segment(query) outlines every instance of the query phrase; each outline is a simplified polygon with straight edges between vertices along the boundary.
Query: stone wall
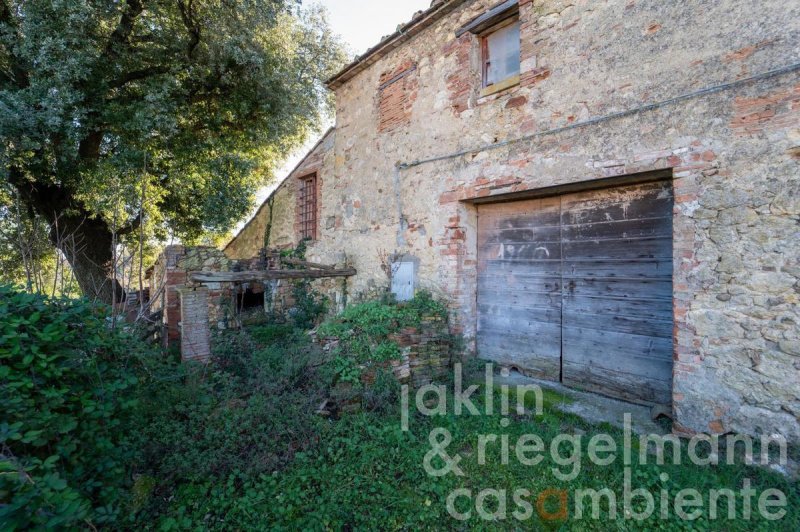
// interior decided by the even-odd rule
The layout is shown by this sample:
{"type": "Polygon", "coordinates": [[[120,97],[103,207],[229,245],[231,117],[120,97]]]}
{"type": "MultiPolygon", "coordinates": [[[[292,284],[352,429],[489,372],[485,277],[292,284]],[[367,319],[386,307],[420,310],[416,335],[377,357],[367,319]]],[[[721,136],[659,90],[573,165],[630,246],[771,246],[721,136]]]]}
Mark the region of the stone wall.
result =
{"type": "MultiPolygon", "coordinates": [[[[297,224],[297,195],[300,178],[313,173],[317,173],[317,185],[320,191],[332,162],[325,159],[332,156],[333,130],[329,130],[320,141],[286,178],[278,186],[261,206],[255,215],[239,233],[227,245],[223,250],[230,259],[247,259],[257,256],[262,248],[284,249],[296,246],[299,241],[299,234],[297,224]],[[271,224],[269,243],[265,246],[267,224],[271,224]]],[[[317,222],[333,226],[335,218],[322,221],[318,214],[317,222]]]]}
{"type": "MultiPolygon", "coordinates": [[[[419,327],[408,327],[388,336],[389,340],[397,344],[400,349],[400,359],[378,362],[369,362],[359,366],[362,388],[355,387],[350,382],[337,382],[333,389],[331,398],[323,404],[320,410],[327,415],[332,406],[341,411],[352,411],[361,409],[367,396],[364,395],[375,385],[379,372],[388,372],[400,383],[415,389],[433,383],[444,383],[451,377],[453,363],[459,354],[450,334],[447,320],[439,315],[426,315],[421,317],[419,327]]],[[[339,342],[338,338],[315,338],[326,352],[335,351],[339,342]]]]}
{"type": "Polygon", "coordinates": [[[185,252],[185,248],[181,246],[167,246],[158,258],[149,274],[149,278],[151,298],[151,310],[154,314],[161,312],[161,318],[163,330],[162,337],[167,344],[176,344],[180,339],[180,298],[176,288],[186,283],[186,272],[178,269],[178,262],[185,252]]]}
{"type": "MultiPolygon", "coordinates": [[[[161,312],[163,335],[169,345],[180,345],[184,360],[207,360],[210,352],[208,336],[209,330],[221,330],[240,327],[248,318],[257,320],[260,311],[263,320],[264,313],[279,315],[288,311],[295,306],[295,286],[292,280],[275,280],[264,282],[209,282],[199,283],[191,281],[190,272],[236,272],[283,268],[280,259],[274,254],[269,256],[260,250],[252,257],[244,259],[232,259],[219,249],[205,246],[168,246],[164,250],[149,273],[151,288],[158,295],[150,306],[153,313],[161,312]],[[244,307],[244,297],[263,295],[263,302],[258,302],[259,311],[244,307]],[[187,301],[191,306],[190,310],[184,307],[187,301]]],[[[332,298],[331,312],[342,311],[345,303],[343,286],[347,281],[343,279],[318,279],[313,282],[314,288],[332,298]]]]}
{"type": "Polygon", "coordinates": [[[675,192],[674,229],[674,411],[679,431],[723,433],[728,431],[778,433],[800,442],[800,225],[800,89],[796,43],[800,41],[800,5],[777,0],[667,2],[639,0],[520,0],[522,74],[518,86],[481,98],[479,42],[469,32],[456,39],[455,30],[484,12],[495,0],[450,0],[437,10],[448,15],[417,22],[428,26],[418,32],[405,28],[401,43],[371,57],[353,78],[336,81],[337,122],[330,155],[323,157],[320,211],[320,238],[309,247],[308,260],[335,262],[345,254],[360,274],[351,282],[352,295],[386,285],[380,266],[381,249],[418,259],[419,285],[451,299],[455,331],[474,339],[476,324],[476,199],[636,173],[667,169],[672,173],[675,192]],[[407,72],[413,79],[403,97],[380,90],[392,72],[407,72]]]}

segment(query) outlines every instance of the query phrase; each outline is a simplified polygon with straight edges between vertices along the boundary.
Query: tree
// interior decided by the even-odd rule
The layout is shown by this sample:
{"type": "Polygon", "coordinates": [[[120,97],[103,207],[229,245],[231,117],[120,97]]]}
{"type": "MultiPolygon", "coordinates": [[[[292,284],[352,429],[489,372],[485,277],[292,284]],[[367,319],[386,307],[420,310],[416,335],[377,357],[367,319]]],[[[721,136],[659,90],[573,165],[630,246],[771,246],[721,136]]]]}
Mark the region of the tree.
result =
{"type": "Polygon", "coordinates": [[[139,193],[143,174],[154,199],[159,236],[174,235],[189,243],[205,234],[225,232],[250,209],[256,189],[267,181],[288,152],[302,144],[327,113],[328,97],[322,82],[343,64],[344,55],[319,8],[301,10],[298,0],[0,0],[0,155],[4,177],[31,216],[36,214],[50,225],[50,241],[57,247],[61,241],[52,229],[58,222],[60,235],[69,234],[71,246],[62,248],[84,294],[110,301],[115,288],[109,278],[114,243],[136,232],[142,220],[139,193]]]}

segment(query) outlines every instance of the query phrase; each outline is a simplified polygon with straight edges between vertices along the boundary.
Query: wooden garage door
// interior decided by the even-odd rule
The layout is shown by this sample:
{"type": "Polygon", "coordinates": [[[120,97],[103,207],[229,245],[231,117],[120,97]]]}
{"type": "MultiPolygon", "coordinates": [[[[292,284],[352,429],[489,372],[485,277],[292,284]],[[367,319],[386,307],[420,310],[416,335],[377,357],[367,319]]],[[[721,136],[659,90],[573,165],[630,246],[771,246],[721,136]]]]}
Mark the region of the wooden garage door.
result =
{"type": "Polygon", "coordinates": [[[671,403],[672,356],[672,188],[668,181],[584,192],[542,199],[479,206],[478,267],[478,348],[480,357],[515,367],[528,374],[631,401],[665,404],[671,403]]]}

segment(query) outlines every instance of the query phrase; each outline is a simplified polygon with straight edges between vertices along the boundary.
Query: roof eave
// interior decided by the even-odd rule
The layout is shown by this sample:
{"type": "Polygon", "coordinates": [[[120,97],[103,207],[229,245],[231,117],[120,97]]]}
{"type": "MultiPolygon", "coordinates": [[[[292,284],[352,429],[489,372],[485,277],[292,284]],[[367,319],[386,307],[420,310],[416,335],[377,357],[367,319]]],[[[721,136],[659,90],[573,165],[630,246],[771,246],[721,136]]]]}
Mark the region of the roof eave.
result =
{"type": "Polygon", "coordinates": [[[436,22],[462,4],[469,0],[443,0],[438,3],[435,3],[418,17],[400,27],[396,32],[389,36],[357,58],[333,77],[326,81],[326,86],[332,90],[338,89],[348,81],[393,50],[436,22]]]}
{"type": "Polygon", "coordinates": [[[280,189],[299,169],[302,165],[325,140],[335,131],[335,127],[330,127],[314,145],[295,166],[292,170],[279,180],[276,186],[264,200],[254,214],[236,234],[222,248],[223,252],[229,248],[233,243],[255,220],[260,212],[274,195],[275,196],[280,189]]]}

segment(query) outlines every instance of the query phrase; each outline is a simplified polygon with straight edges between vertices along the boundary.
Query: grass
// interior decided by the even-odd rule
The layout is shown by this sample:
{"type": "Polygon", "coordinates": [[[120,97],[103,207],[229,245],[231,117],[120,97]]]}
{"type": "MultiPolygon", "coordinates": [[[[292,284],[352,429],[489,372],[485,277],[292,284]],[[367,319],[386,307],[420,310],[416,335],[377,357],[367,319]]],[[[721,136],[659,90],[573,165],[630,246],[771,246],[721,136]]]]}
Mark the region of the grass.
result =
{"type": "MultiPolygon", "coordinates": [[[[710,466],[656,464],[650,455],[644,464],[638,460],[638,445],[633,440],[633,465],[626,467],[621,457],[608,465],[593,464],[586,452],[591,437],[606,433],[622,454],[626,434],[608,425],[597,426],[555,408],[571,399],[545,389],[542,416],[533,415],[531,397],[526,402],[528,413],[503,415],[498,411],[502,391],[494,390],[495,411],[490,415],[455,415],[449,399],[446,414],[428,417],[416,412],[410,415],[408,431],[402,430],[399,403],[383,413],[350,414],[327,423],[315,447],[297,453],[284,469],[256,477],[233,474],[227,482],[193,483],[181,487],[160,525],[162,529],[203,527],[208,529],[251,528],[331,530],[348,529],[461,529],[616,530],[639,529],[670,530],[800,530],[800,494],[797,484],[765,469],[738,464],[710,466]],[[751,520],[744,520],[743,498],[736,497],[736,519],[728,520],[726,500],[723,496],[718,520],[709,516],[709,490],[731,489],[738,494],[747,478],[756,492],[751,520]],[[626,520],[623,510],[624,485],[629,474],[632,489],[640,488],[654,496],[655,514],[644,521],[626,520]],[[436,429],[445,429],[452,438],[444,452],[456,459],[463,475],[430,476],[425,468],[426,456],[435,470],[446,465],[432,450],[431,433],[436,429]],[[608,503],[601,503],[599,514],[593,519],[588,502],[582,520],[575,516],[577,490],[611,490],[618,499],[616,519],[608,503]],[[787,496],[786,516],[778,521],[766,521],[757,511],[758,496],[767,489],[778,489],[787,496]],[[691,521],[677,518],[673,506],[678,491],[695,488],[702,496],[702,515],[691,521]],[[538,435],[545,445],[544,459],[534,465],[525,465],[517,458],[516,449],[526,435],[538,435]],[[549,453],[554,439],[572,437],[580,441],[582,453],[576,456],[571,443],[565,441],[557,448],[555,457],[549,453]],[[448,496],[460,488],[453,509],[467,519],[453,519],[447,508],[448,496]],[[669,503],[667,518],[661,518],[660,496],[665,495],[669,503]],[[485,453],[481,452],[481,435],[497,435],[497,440],[485,445],[485,453]],[[509,460],[503,459],[502,444],[508,438],[509,460]],[[480,493],[488,489],[484,497],[483,505],[476,503],[480,493]],[[495,516],[479,515],[478,507],[495,516]]],[[[292,336],[287,329],[261,328],[254,335],[263,340],[281,340],[289,350],[292,336]]],[[[474,402],[483,412],[484,396],[476,392],[474,402]]],[[[633,511],[642,511],[645,505],[640,497],[632,505],[633,511]]],[[[512,406],[516,397],[515,388],[509,388],[512,406]]]]}

